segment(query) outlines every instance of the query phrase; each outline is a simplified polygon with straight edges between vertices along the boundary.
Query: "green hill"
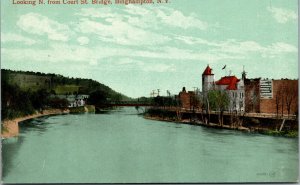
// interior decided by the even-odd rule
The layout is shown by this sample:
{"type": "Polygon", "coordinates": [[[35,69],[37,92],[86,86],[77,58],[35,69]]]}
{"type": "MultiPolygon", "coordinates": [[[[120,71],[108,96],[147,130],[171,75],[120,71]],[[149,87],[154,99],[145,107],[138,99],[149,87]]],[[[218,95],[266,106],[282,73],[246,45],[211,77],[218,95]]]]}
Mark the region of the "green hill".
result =
{"type": "Polygon", "coordinates": [[[16,117],[20,117],[34,113],[36,111],[40,111],[46,108],[66,108],[70,104],[66,98],[58,98],[62,96],[51,96],[54,95],[76,95],[81,94],[90,95],[86,103],[100,107],[110,106],[109,105],[111,101],[132,100],[132,99],[124,95],[113,90],[109,87],[96,81],[91,79],[71,78],[55,74],[48,74],[37,72],[12,71],[12,70],[1,69],[1,96],[2,100],[1,105],[1,112],[2,120],[7,119],[11,119],[16,117]]]}
{"type": "Polygon", "coordinates": [[[74,94],[90,94],[95,91],[100,90],[108,94],[109,98],[112,100],[130,100],[132,99],[124,95],[113,90],[109,87],[96,81],[91,79],[71,78],[56,74],[47,74],[38,72],[20,71],[14,71],[5,69],[1,69],[2,82],[6,82],[10,85],[15,85],[21,88],[21,90],[28,91],[28,90],[33,91],[37,91],[43,89],[50,93],[59,95],[74,94]]]}

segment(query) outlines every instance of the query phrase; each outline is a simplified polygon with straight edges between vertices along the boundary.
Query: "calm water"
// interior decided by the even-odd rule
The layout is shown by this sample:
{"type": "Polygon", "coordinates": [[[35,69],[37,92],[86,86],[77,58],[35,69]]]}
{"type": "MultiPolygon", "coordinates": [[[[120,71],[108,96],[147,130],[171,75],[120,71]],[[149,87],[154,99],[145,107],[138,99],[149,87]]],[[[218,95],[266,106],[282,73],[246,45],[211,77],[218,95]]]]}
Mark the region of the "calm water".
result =
{"type": "Polygon", "coordinates": [[[235,182],[289,182],[298,180],[298,140],[245,133],[234,131],[212,129],[196,126],[146,120],[137,115],[135,108],[125,108],[105,114],[91,114],[63,115],[36,119],[22,124],[20,137],[2,141],[3,179],[4,183],[33,182],[41,183],[60,182],[88,182],[92,183],[109,182],[235,182]]]}

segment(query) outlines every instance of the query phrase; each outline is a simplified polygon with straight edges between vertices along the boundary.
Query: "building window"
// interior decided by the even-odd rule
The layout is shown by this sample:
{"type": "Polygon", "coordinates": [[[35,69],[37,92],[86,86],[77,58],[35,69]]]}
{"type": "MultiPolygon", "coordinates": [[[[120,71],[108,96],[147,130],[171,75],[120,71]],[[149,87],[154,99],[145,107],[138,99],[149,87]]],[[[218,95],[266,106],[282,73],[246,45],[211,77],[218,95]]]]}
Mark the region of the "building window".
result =
{"type": "Polygon", "coordinates": [[[243,92],[240,92],[240,98],[243,98],[243,92]]]}

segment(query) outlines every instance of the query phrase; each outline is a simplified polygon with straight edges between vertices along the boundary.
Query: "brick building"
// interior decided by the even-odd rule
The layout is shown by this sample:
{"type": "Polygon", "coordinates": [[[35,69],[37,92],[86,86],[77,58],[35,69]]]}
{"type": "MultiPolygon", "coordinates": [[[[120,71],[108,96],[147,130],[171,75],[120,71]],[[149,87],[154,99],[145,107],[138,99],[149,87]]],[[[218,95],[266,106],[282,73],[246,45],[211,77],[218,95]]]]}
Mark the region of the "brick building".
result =
{"type": "Polygon", "coordinates": [[[277,113],[277,109],[279,114],[296,114],[298,111],[298,80],[291,80],[285,79],[283,80],[272,80],[273,90],[273,97],[269,99],[265,99],[261,98],[260,101],[260,112],[265,113],[277,113]]]}
{"type": "Polygon", "coordinates": [[[298,111],[298,80],[280,79],[282,80],[272,80],[257,78],[255,79],[245,79],[245,104],[246,112],[268,113],[279,114],[279,115],[286,114],[296,114],[298,111]]]}
{"type": "Polygon", "coordinates": [[[181,103],[181,107],[185,109],[192,109],[195,104],[194,102],[195,94],[193,91],[189,91],[187,92],[184,86],[182,90],[179,94],[179,99],[181,103]]]}

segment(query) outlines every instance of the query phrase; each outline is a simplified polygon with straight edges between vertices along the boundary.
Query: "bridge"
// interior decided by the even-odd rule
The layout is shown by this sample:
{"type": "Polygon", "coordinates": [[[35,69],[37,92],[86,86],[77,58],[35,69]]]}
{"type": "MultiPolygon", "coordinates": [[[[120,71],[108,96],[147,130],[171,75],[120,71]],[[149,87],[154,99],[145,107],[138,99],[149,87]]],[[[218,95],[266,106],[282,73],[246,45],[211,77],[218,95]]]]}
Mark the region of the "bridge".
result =
{"type": "Polygon", "coordinates": [[[111,101],[113,102],[109,102],[109,103],[105,105],[110,106],[152,106],[154,105],[150,102],[140,101],[111,101]]]}

